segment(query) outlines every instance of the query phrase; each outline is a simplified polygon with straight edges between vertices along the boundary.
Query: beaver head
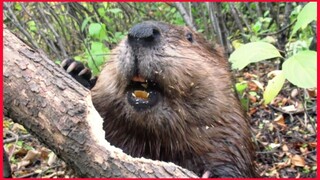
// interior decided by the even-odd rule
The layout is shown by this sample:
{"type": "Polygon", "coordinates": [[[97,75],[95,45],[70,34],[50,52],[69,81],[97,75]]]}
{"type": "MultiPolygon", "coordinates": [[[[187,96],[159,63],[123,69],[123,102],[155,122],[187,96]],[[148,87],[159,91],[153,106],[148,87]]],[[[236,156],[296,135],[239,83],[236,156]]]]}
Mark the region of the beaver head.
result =
{"type": "MultiPolygon", "coordinates": [[[[133,26],[126,37],[112,52],[110,58],[103,69],[92,92],[93,104],[105,121],[103,125],[106,135],[106,139],[112,144],[119,147],[132,156],[141,157],[174,162],[197,172],[204,171],[208,161],[216,162],[216,172],[223,163],[227,164],[237,159],[235,174],[247,170],[252,164],[250,134],[248,123],[236,97],[232,89],[231,76],[228,63],[224,57],[222,50],[210,44],[200,35],[189,28],[177,26],[155,21],[147,21],[133,26]]],[[[225,166],[231,170],[233,167],[225,166]]]]}

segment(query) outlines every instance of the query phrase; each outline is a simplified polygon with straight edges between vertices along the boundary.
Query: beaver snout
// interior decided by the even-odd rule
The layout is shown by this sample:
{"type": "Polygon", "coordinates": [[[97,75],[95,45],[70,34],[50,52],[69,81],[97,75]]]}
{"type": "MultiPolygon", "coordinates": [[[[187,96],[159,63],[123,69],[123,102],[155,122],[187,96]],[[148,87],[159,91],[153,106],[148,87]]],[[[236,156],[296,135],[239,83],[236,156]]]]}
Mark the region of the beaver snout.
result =
{"type": "Polygon", "coordinates": [[[164,32],[165,28],[161,23],[153,21],[145,21],[134,26],[130,29],[128,35],[127,39],[127,43],[131,48],[125,54],[130,54],[131,58],[129,59],[132,61],[121,61],[125,63],[128,63],[127,67],[131,68],[126,72],[132,72],[127,74],[127,79],[131,79],[129,83],[126,90],[128,103],[137,111],[143,111],[151,108],[157,104],[160,100],[162,96],[161,94],[161,90],[158,84],[155,80],[156,72],[159,72],[159,64],[154,62],[159,61],[159,59],[157,56],[158,52],[157,47],[161,47],[162,36],[162,32],[164,32]]]}
{"type": "Polygon", "coordinates": [[[153,46],[159,43],[161,38],[161,31],[157,24],[151,21],[147,21],[136,25],[131,28],[128,34],[128,39],[129,45],[134,47],[139,46],[148,47],[153,46]]]}

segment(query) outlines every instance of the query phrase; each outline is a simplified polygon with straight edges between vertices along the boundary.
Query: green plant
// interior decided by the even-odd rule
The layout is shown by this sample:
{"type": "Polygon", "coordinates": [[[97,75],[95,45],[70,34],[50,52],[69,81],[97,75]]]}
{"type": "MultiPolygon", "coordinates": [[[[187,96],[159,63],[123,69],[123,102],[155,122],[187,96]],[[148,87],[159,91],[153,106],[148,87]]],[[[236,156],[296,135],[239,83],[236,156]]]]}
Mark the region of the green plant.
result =
{"type": "MultiPolygon", "coordinates": [[[[293,54],[288,58],[285,61],[282,66],[282,70],[272,72],[271,74],[275,76],[270,80],[264,91],[264,103],[267,104],[271,102],[275,98],[282,88],[286,79],[293,84],[299,87],[304,88],[311,88],[316,87],[317,59],[317,52],[309,50],[305,48],[301,48],[299,49],[295,49],[293,54]]],[[[252,42],[241,46],[232,53],[229,60],[232,64],[232,69],[242,69],[249,64],[269,59],[276,58],[283,58],[278,51],[272,44],[264,42],[252,42]]],[[[306,4],[297,17],[297,21],[293,29],[290,39],[292,41],[292,37],[301,29],[305,29],[312,21],[316,20],[316,8],[317,4],[313,2],[306,4]]]]}

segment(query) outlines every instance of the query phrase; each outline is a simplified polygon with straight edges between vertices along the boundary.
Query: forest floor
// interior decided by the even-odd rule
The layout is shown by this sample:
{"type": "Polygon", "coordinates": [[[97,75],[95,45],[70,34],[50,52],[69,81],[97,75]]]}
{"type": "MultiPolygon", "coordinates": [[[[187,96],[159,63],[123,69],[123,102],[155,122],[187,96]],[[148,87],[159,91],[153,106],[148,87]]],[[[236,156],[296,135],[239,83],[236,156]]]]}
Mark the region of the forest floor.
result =
{"type": "Polygon", "coordinates": [[[253,130],[254,138],[257,148],[257,157],[256,161],[261,177],[290,178],[315,178],[317,169],[317,89],[309,90],[298,88],[287,81],[284,85],[278,96],[268,105],[264,105],[263,100],[263,92],[260,87],[265,87],[272,77],[268,77],[268,73],[276,69],[278,65],[273,61],[266,61],[261,63],[249,66],[240,72],[236,73],[237,82],[247,82],[248,86],[246,90],[245,96],[248,100],[246,104],[248,105],[248,113],[251,118],[251,123],[253,130]]]}
{"type": "MultiPolygon", "coordinates": [[[[256,163],[261,177],[292,178],[315,178],[317,169],[317,136],[317,90],[307,90],[298,88],[287,82],[285,84],[279,95],[268,105],[263,105],[263,92],[262,87],[265,87],[269,79],[267,74],[276,68],[277,64],[272,61],[265,61],[265,62],[249,66],[240,72],[235,73],[236,80],[247,84],[248,88],[243,93],[242,100],[247,107],[251,122],[254,137],[253,139],[257,147],[256,151],[257,153],[256,163]]],[[[36,177],[48,178],[63,177],[63,178],[74,177],[74,175],[64,162],[55,156],[53,152],[47,148],[31,135],[20,125],[15,123],[9,119],[4,119],[3,123],[4,127],[3,137],[5,150],[9,154],[13,177],[25,178],[36,177]]]]}

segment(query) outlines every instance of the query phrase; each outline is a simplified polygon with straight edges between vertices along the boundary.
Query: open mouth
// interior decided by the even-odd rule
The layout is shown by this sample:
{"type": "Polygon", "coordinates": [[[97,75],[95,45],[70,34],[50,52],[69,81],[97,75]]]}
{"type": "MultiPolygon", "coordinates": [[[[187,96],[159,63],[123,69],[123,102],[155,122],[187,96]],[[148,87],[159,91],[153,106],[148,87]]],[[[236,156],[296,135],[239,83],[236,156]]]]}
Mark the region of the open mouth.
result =
{"type": "Polygon", "coordinates": [[[127,94],[127,98],[130,105],[134,107],[135,110],[140,111],[148,109],[157,104],[159,100],[160,94],[159,89],[156,83],[145,79],[138,75],[133,77],[128,87],[127,94]]]}

